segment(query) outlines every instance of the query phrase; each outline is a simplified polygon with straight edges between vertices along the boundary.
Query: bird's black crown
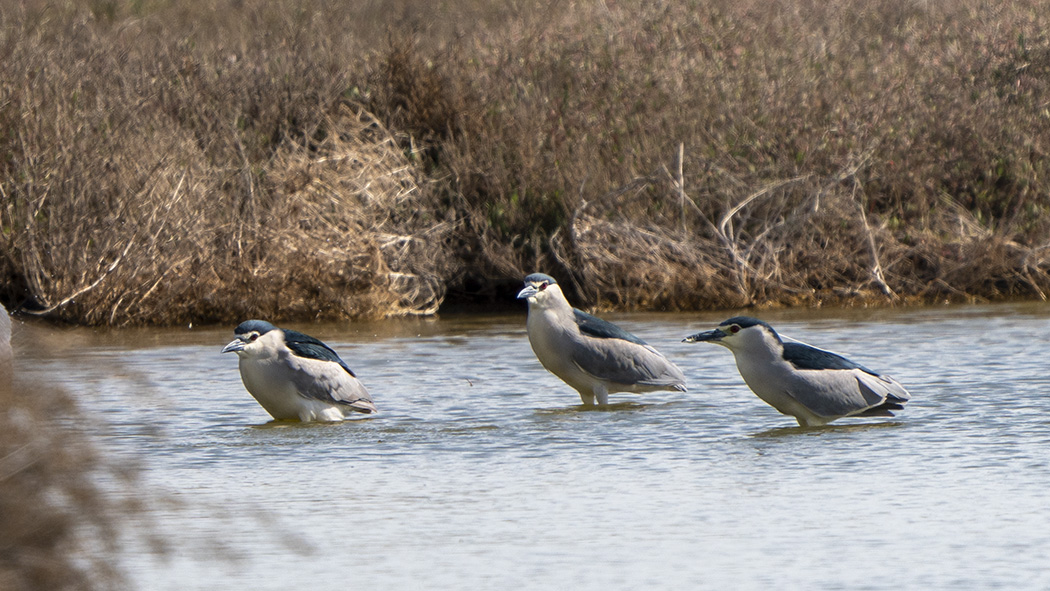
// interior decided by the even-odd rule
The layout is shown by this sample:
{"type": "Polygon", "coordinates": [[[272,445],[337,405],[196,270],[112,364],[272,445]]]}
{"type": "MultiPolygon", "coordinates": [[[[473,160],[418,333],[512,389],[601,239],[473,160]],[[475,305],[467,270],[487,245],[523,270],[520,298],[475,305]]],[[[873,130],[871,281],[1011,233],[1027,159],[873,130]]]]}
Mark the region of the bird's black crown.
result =
{"type": "Polygon", "coordinates": [[[234,331],[235,335],[240,335],[255,332],[261,335],[276,329],[276,327],[270,323],[262,320],[252,319],[243,322],[236,327],[234,331]]]}
{"type": "Polygon", "coordinates": [[[546,282],[552,285],[558,282],[552,277],[548,275],[541,273],[532,273],[524,278],[525,283],[537,283],[546,282]]]}

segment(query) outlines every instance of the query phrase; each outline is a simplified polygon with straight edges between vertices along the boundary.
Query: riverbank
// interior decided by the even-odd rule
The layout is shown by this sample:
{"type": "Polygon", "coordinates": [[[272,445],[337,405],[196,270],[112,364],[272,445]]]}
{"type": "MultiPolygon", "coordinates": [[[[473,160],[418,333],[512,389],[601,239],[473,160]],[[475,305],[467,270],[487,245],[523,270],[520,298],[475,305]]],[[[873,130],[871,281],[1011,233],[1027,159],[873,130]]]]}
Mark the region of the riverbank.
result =
{"type": "Polygon", "coordinates": [[[230,3],[28,2],[1,7],[0,160],[0,301],[57,319],[92,325],[230,323],[249,317],[291,320],[358,318],[431,313],[448,306],[481,305],[511,297],[524,274],[538,269],[559,277],[579,306],[612,309],[693,310],[747,306],[865,304],[1041,298],[1050,291],[1050,15],[1032,0],[996,7],[968,0],[941,7],[894,0],[829,6],[811,2],[529,3],[506,7],[468,1],[440,9],[402,1],[281,3],[244,1],[230,3]]]}

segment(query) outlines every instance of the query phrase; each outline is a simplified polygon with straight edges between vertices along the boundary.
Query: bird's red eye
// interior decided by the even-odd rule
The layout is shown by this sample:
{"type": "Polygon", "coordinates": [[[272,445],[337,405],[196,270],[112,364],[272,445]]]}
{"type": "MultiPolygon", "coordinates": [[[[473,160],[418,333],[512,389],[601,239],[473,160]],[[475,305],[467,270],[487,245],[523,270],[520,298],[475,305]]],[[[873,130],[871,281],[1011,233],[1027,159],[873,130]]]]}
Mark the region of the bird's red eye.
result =
{"type": "Polygon", "coordinates": [[[741,330],[739,325],[732,325],[729,329],[731,333],[737,333],[741,330]]]}
{"type": "Polygon", "coordinates": [[[257,333],[251,333],[249,336],[249,340],[250,342],[254,342],[260,335],[257,333]]]}
{"type": "Polygon", "coordinates": [[[545,290],[548,286],[549,285],[548,282],[544,282],[540,284],[539,289],[541,291],[545,290]]]}

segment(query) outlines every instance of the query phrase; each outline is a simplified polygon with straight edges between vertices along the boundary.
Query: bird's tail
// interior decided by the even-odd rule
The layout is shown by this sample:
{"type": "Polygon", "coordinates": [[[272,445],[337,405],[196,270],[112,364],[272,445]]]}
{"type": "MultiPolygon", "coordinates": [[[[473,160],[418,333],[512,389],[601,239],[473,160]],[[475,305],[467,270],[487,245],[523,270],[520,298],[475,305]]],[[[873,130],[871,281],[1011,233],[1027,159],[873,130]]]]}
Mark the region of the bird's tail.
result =
{"type": "Polygon", "coordinates": [[[906,398],[900,397],[893,394],[889,394],[883,403],[865,410],[854,416],[863,417],[876,417],[880,416],[884,417],[888,416],[890,417],[895,416],[892,411],[896,411],[903,410],[904,406],[909,400],[906,398]]]}
{"type": "Polygon", "coordinates": [[[342,404],[346,405],[353,411],[365,414],[373,414],[378,412],[377,408],[371,400],[367,398],[360,398],[353,401],[338,401],[342,404]]]}

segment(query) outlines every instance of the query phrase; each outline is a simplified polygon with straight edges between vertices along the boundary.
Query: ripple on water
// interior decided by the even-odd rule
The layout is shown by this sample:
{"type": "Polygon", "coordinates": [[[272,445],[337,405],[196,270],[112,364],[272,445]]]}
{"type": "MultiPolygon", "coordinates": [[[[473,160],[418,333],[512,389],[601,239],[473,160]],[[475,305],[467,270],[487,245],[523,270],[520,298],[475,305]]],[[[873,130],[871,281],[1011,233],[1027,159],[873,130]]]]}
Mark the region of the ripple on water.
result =
{"type": "Polygon", "coordinates": [[[525,339],[522,316],[381,325],[322,325],[314,331],[339,350],[373,393],[380,415],[336,424],[273,423],[243,389],[233,359],[217,354],[231,332],[208,329],[173,335],[174,348],[134,339],[139,333],[76,331],[77,348],[22,350],[19,368],[67,384],[84,407],[105,448],[141,461],[151,487],[178,500],[177,508],[157,510],[157,520],[178,551],[166,561],[135,555],[126,558],[143,589],[207,589],[221,586],[280,589],[331,580],[334,585],[389,589],[485,587],[607,589],[640,588],[1050,588],[1045,548],[1050,547],[1050,520],[1045,509],[1050,482],[1050,384],[1043,357],[1050,309],[1036,305],[907,310],[770,311],[765,318],[785,334],[838,351],[899,378],[914,397],[895,419],[840,422],[804,430],[757,399],[744,385],[725,349],[677,343],[676,339],[724,318],[718,315],[626,315],[616,318],[681,365],[691,389],[688,393],[614,394],[609,409],[581,408],[577,393],[540,368],[525,339]],[[238,563],[208,549],[217,540],[235,551],[238,563]],[[973,334],[997,335],[975,346],[973,334]]]}

